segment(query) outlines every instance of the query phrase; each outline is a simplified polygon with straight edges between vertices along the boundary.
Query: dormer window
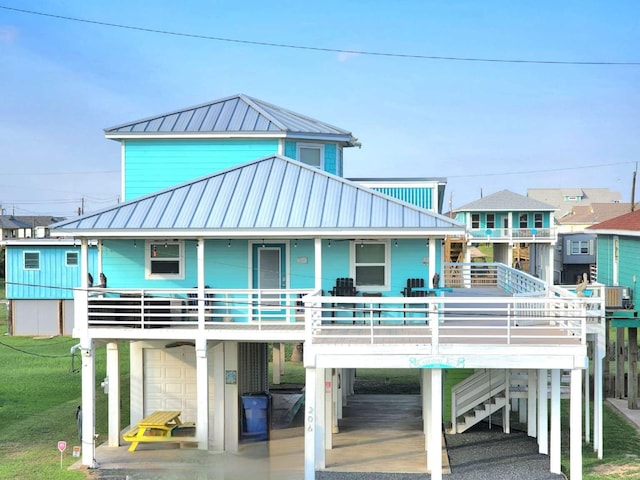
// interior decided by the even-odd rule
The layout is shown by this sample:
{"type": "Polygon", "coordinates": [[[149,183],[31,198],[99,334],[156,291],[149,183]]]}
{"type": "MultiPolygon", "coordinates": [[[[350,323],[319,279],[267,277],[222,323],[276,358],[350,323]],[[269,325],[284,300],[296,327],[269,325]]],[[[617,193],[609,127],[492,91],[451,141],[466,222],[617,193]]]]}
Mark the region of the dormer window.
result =
{"type": "Polygon", "coordinates": [[[297,159],[301,162],[310,166],[322,169],[323,164],[322,160],[324,156],[324,149],[323,145],[319,144],[301,144],[303,143],[297,145],[297,159]]]}

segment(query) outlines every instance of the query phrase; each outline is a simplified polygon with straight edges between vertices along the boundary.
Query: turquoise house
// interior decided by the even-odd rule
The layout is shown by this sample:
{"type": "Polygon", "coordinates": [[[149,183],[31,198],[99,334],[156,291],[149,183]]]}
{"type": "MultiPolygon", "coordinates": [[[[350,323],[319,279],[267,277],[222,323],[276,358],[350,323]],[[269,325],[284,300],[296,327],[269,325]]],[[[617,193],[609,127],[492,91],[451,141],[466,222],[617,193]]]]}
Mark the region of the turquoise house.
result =
{"type": "MultiPolygon", "coordinates": [[[[529,273],[553,285],[554,252],[557,241],[557,231],[554,220],[555,207],[508,190],[502,190],[462,206],[454,210],[456,220],[467,226],[467,246],[478,244],[487,244],[492,247],[494,261],[524,269],[529,273]],[[527,266],[523,266],[518,252],[526,251],[527,266]],[[514,259],[514,249],[517,253],[514,259]]],[[[471,262],[471,250],[467,248],[465,255],[465,262],[471,262]]]]}

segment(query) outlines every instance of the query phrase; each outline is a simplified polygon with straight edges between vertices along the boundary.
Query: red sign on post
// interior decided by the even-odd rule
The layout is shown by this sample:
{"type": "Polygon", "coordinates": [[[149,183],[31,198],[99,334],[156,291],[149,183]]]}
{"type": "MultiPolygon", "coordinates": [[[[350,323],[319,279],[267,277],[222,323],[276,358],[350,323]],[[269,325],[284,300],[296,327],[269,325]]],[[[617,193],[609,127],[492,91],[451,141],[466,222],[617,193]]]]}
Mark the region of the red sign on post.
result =
{"type": "Polygon", "coordinates": [[[66,441],[59,441],[58,444],[58,449],[61,453],[65,451],[67,446],[67,445],[66,441]]]}

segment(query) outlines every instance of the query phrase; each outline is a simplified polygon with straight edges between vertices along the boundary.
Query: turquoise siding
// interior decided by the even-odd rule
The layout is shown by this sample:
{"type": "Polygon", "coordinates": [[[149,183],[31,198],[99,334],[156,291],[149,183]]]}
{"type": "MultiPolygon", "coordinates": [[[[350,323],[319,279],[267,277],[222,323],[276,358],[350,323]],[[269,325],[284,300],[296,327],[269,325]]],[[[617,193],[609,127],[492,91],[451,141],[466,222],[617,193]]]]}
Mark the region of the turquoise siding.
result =
{"type": "MultiPolygon", "coordinates": [[[[34,245],[32,246],[7,246],[6,251],[6,298],[11,299],[73,299],[73,289],[81,286],[81,268],[82,258],[79,247],[69,246],[58,246],[34,245]],[[24,270],[23,252],[40,252],[40,268],[36,270],[24,270]],[[75,266],[66,266],[66,252],[77,251],[79,264],[75,266]]],[[[89,247],[89,271],[97,282],[99,273],[97,269],[97,248],[89,247]]]]}
{"type": "MultiPolygon", "coordinates": [[[[324,171],[334,174],[342,176],[342,164],[341,159],[338,158],[337,145],[333,143],[326,143],[324,146],[324,171]]],[[[284,148],[284,156],[292,159],[297,160],[297,142],[293,141],[285,141],[284,148]]],[[[305,144],[310,142],[301,142],[305,144]]]]}
{"type": "MultiPolygon", "coordinates": [[[[618,236],[619,242],[618,285],[634,288],[634,283],[633,278],[636,277],[636,284],[640,277],[640,238],[627,236],[618,236]]],[[[613,270],[613,260],[614,256],[613,247],[613,235],[598,235],[597,240],[597,248],[598,282],[607,285],[614,285],[613,270]]],[[[634,291],[634,296],[639,293],[634,291]]]]}
{"type": "Polygon", "coordinates": [[[375,187],[373,189],[379,192],[425,209],[433,210],[432,197],[433,188],[418,188],[396,187],[375,187]]]}
{"type": "Polygon", "coordinates": [[[290,288],[314,288],[315,276],[315,255],[314,240],[294,240],[290,242],[289,258],[290,280],[290,288]]]}
{"type": "MultiPolygon", "coordinates": [[[[458,212],[456,215],[456,220],[471,226],[471,222],[472,214],[479,214],[479,227],[471,227],[483,229],[487,227],[487,214],[494,214],[494,228],[502,228],[503,224],[503,220],[509,217],[508,212],[496,212],[488,211],[486,212],[458,212]]],[[[537,228],[550,228],[551,222],[551,217],[550,212],[520,212],[514,211],[512,214],[512,223],[509,228],[520,228],[519,218],[521,213],[528,215],[527,224],[527,228],[534,228],[535,224],[535,213],[542,213],[542,227],[537,228]]]]}
{"type": "Polygon", "coordinates": [[[153,139],[151,140],[126,140],[125,145],[125,199],[129,200],[153,193],[163,189],[269,155],[278,154],[278,139],[258,139],[254,140],[244,139],[187,139],[183,140],[169,139],[153,139]]]}

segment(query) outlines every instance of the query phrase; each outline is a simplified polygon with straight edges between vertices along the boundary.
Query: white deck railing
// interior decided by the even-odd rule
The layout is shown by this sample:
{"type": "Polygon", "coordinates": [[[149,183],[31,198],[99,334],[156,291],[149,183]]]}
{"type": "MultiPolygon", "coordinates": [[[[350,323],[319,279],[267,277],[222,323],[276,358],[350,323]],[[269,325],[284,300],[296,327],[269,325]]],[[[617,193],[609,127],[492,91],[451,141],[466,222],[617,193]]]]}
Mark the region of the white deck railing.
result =
{"type": "Polygon", "coordinates": [[[469,237],[479,240],[487,241],[498,240],[502,241],[509,240],[517,241],[555,240],[557,236],[557,232],[555,228],[493,228],[489,229],[485,228],[469,229],[469,237]]]}
{"type": "Polygon", "coordinates": [[[504,264],[495,262],[489,263],[471,262],[473,263],[447,263],[443,264],[444,278],[444,285],[455,288],[497,287],[509,294],[542,295],[546,294],[548,287],[547,283],[525,272],[508,267],[504,264]]]}

